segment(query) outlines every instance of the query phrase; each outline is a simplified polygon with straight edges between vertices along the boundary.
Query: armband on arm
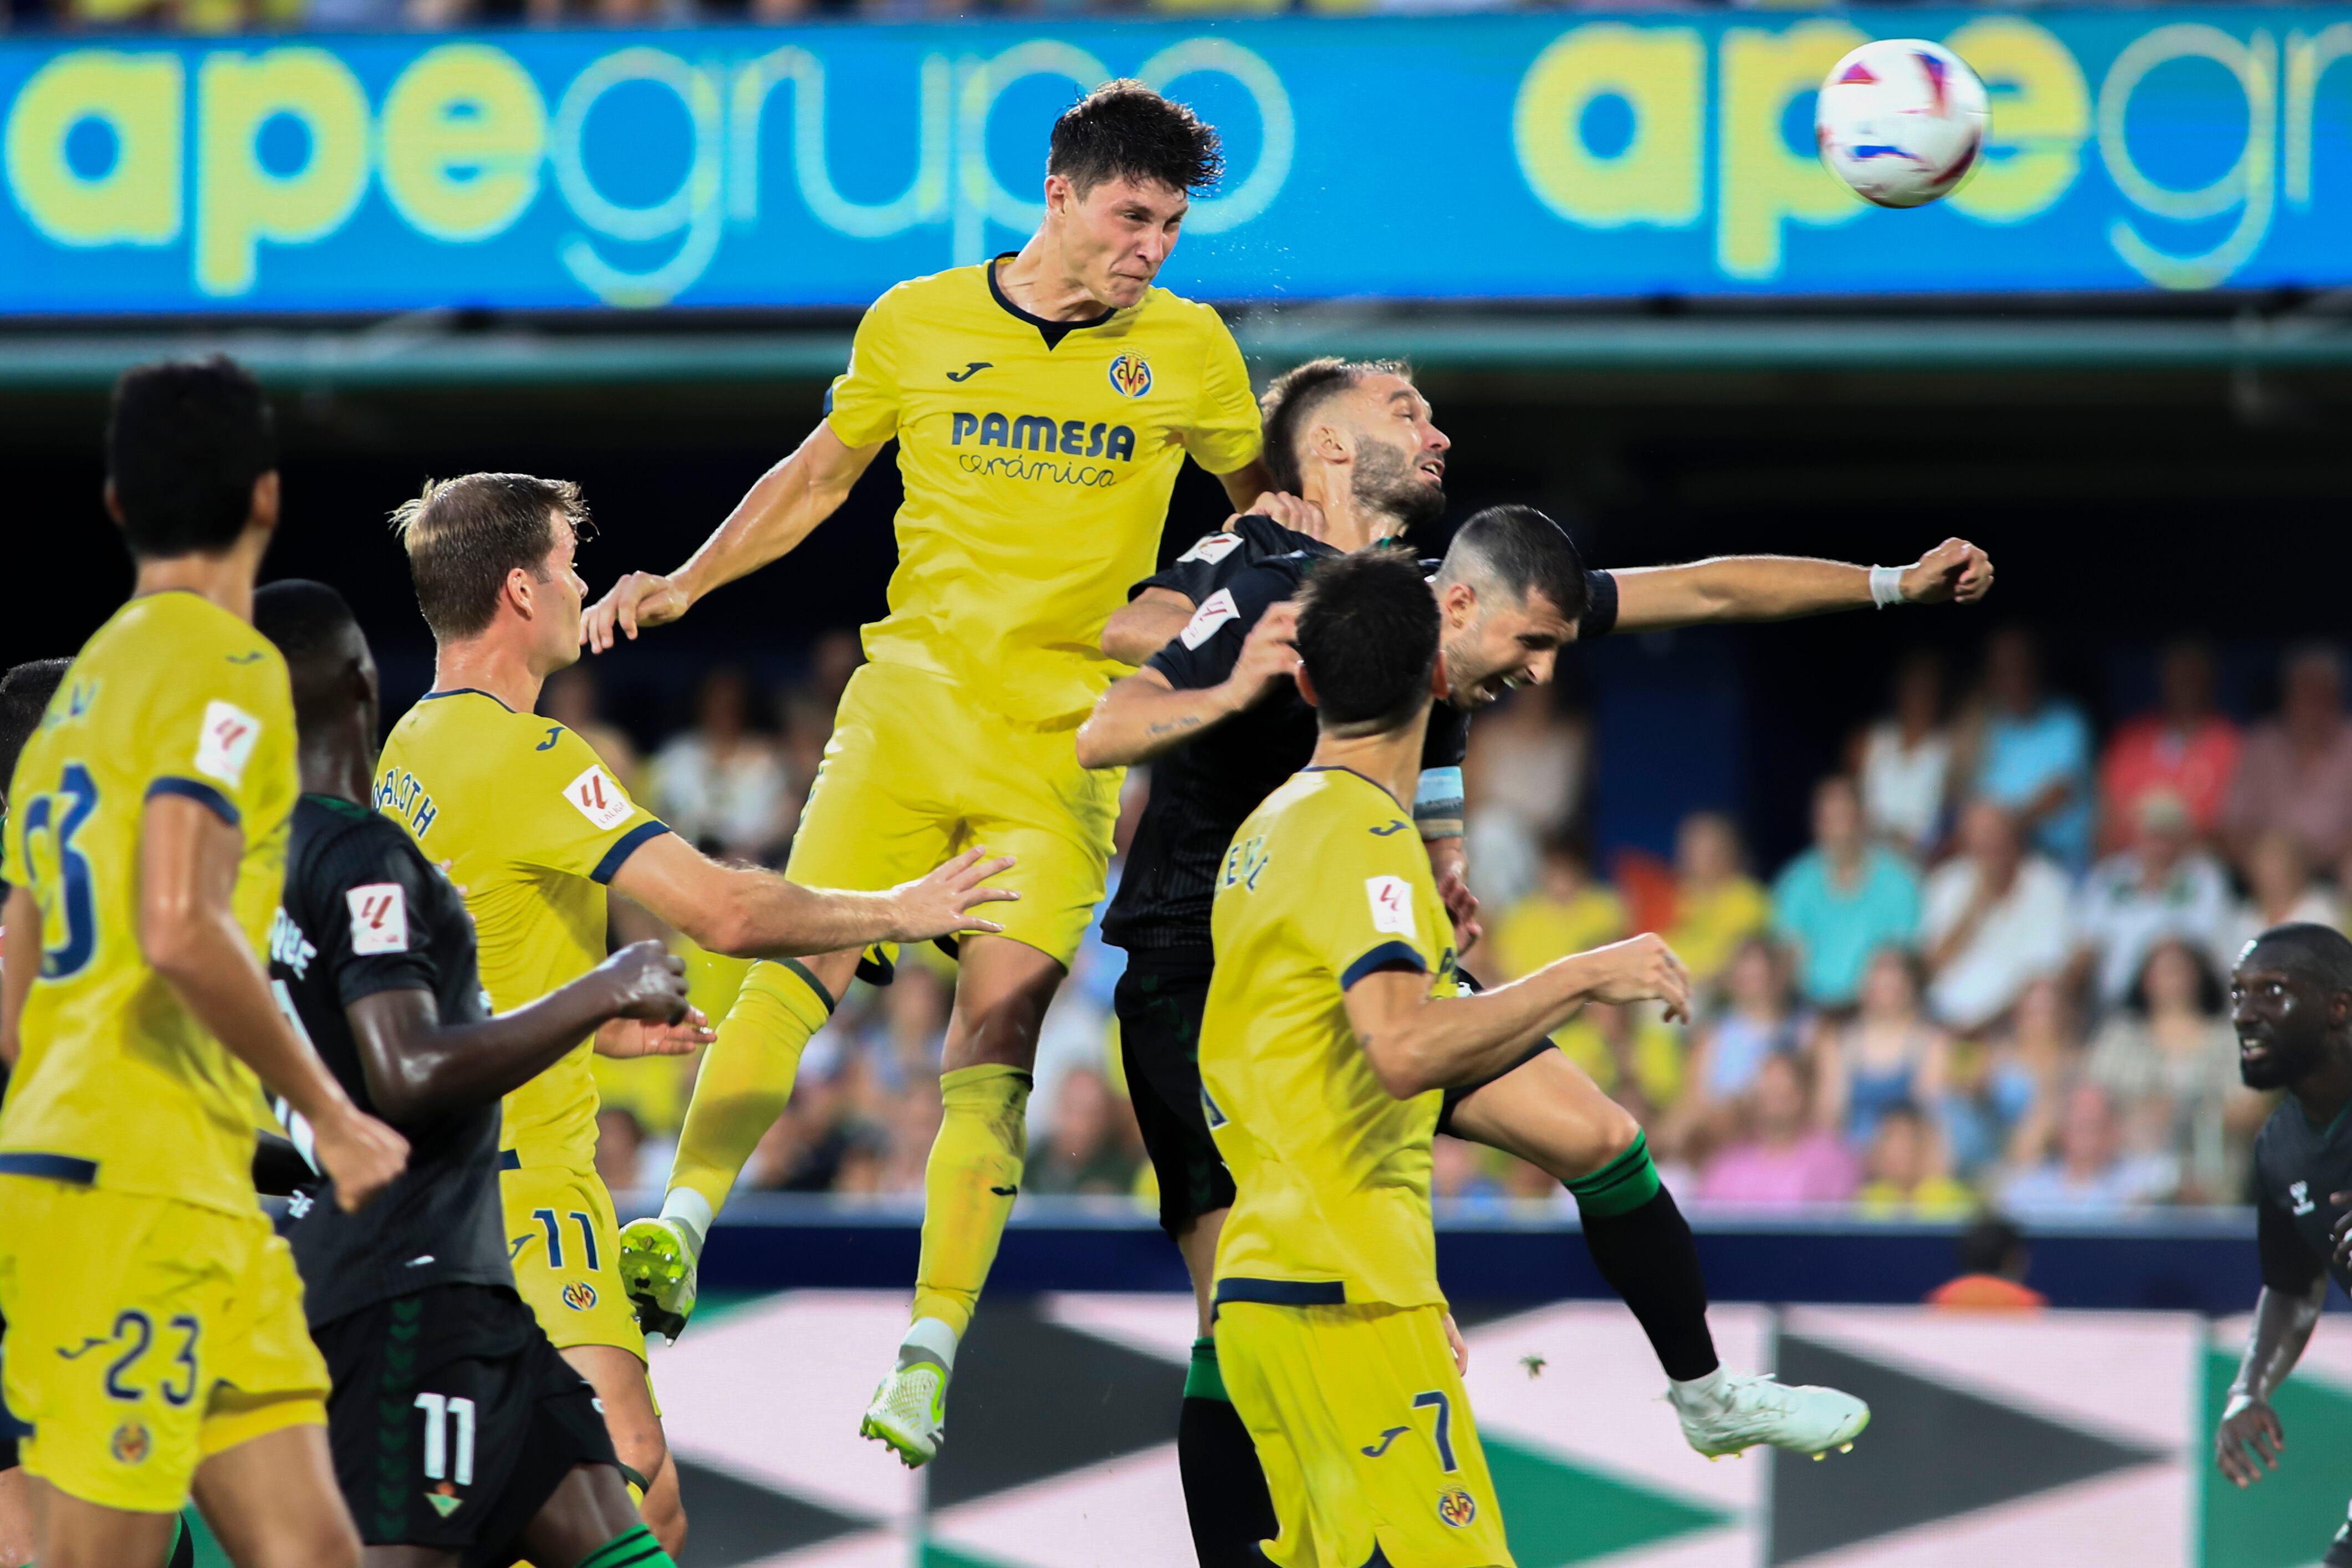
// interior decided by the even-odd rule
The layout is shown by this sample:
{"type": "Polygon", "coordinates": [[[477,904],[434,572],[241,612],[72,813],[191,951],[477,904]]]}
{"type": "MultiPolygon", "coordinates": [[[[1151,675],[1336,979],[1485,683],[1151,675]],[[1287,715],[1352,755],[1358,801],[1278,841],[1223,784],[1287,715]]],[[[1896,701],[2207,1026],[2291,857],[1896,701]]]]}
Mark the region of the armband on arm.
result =
{"type": "Polygon", "coordinates": [[[1465,795],[1463,769],[1459,767],[1424,768],[1420,774],[1412,810],[1415,826],[1423,840],[1458,836],[1464,831],[1465,795]]]}

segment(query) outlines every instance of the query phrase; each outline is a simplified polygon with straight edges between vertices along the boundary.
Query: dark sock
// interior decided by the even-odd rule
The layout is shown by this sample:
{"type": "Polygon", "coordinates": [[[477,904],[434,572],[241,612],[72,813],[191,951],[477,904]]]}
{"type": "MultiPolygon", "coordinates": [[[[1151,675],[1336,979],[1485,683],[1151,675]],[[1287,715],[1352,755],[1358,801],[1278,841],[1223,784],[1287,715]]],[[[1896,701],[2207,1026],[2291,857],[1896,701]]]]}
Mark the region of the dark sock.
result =
{"type": "Polygon", "coordinates": [[[186,1517],[184,1513],[175,1521],[177,1528],[173,1549],[164,1568],[194,1568],[194,1537],[186,1517]]]}
{"type": "Polygon", "coordinates": [[[1195,1340],[1184,1388],[1178,1438],[1180,1472],[1200,1568],[1264,1568],[1260,1543],[1278,1533],[1270,1495],[1248,1430],[1226,1396],[1213,1338],[1195,1340]]]}
{"type": "Polygon", "coordinates": [[[1643,1135],[1638,1134],[1633,1145],[1601,1170],[1564,1184],[1578,1202],[1585,1240],[1597,1269],[1640,1322],[1667,1376],[1679,1383],[1705,1376],[1719,1365],[1706,1319],[1706,1287],[1692,1234],[1671,1195],[1660,1183],[1643,1135]]]}
{"type": "Polygon", "coordinates": [[[647,1527],[640,1523],[582,1558],[576,1568],[675,1568],[674,1561],[661,1546],[647,1527]]]}

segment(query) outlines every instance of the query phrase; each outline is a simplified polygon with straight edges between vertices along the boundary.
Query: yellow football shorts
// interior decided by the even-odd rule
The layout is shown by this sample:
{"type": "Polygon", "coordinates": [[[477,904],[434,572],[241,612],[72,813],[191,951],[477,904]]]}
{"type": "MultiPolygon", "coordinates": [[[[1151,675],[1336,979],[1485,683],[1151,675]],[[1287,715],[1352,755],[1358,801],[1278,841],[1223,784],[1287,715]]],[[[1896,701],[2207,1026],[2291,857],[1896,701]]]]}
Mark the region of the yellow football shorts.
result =
{"type": "Polygon", "coordinates": [[[1215,1329],[1219,1362],[1228,1396],[1251,1433],[1268,1480],[1281,1533],[1265,1552],[1277,1568],[1360,1568],[1379,1552],[1393,1568],[1507,1568],[1513,1563],[1484,1456],[1436,1306],[1398,1308],[1372,1305],[1288,1306],[1230,1301],[1220,1306],[1215,1329]]]}
{"type": "Polygon", "coordinates": [[[620,1247],[615,1212],[608,1189],[598,1176],[561,1166],[505,1168],[501,1174],[501,1192],[517,1291],[558,1351],[582,1345],[610,1345],[645,1358],[645,1341],[617,1270],[620,1247]]]}
{"type": "Polygon", "coordinates": [[[881,663],[860,666],[847,685],[793,843],[786,875],[804,885],[874,892],[919,878],[953,854],[976,844],[1019,860],[995,884],[1020,891],[1022,899],[981,906],[1011,936],[1068,966],[1103,892],[1123,769],[1083,769],[1075,756],[1075,730],[1028,727],[976,707],[955,682],[907,665],[881,663]]]}
{"type": "Polygon", "coordinates": [[[100,1506],[142,1512],[172,1512],[184,1504],[202,1460],[289,1426],[325,1426],[329,1371],[307,1333],[301,1285],[289,1248],[258,1210],[238,1215],[185,1202],[23,1176],[0,1176],[0,1312],[7,1319],[4,1387],[8,1408],[33,1430],[22,1442],[22,1464],[68,1496],[100,1506]]]}

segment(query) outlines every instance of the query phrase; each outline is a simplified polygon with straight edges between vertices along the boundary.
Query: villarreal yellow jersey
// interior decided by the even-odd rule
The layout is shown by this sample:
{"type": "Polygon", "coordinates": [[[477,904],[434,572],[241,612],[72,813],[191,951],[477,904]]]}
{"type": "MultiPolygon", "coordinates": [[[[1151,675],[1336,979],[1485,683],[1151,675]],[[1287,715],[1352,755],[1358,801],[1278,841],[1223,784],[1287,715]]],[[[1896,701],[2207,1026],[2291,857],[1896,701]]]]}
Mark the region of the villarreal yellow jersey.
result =
{"type": "Polygon", "coordinates": [[[81,648],[24,752],[7,791],[5,878],[33,892],[41,911],[41,961],[20,1019],[22,1056],[0,1114],[0,1167],[251,1214],[255,1199],[250,1173],[255,1131],[267,1115],[255,1075],[202,1027],[145,961],[137,936],[141,846],[146,801],[164,793],[194,799],[241,831],[244,844],[233,896],[236,917],[259,957],[278,901],[297,783],[295,727],[287,667],[276,649],[245,621],[194,593],[173,591],[137,597],[119,610],[81,648]]]}
{"type": "Polygon", "coordinates": [[[1409,810],[1365,777],[1343,768],[1307,768],[1268,797],[1238,831],[1217,876],[1212,923],[1216,959],[1201,1032],[1200,1063],[1207,1119],[1239,1192],[1221,1235],[1215,1264],[1219,1299],[1298,1304],[1379,1303],[1412,1307],[1443,1301],[1435,1276],[1430,1199],[1431,1147],[1443,1098],[1436,1091],[1400,1102],[1380,1084],[1346,1016],[1344,991],[1366,974],[1391,966],[1420,969],[1450,991],[1454,956],[1446,915],[1409,810]]]}
{"type": "Polygon", "coordinates": [[[888,585],[888,617],[864,631],[868,657],[925,668],[971,687],[971,700],[1015,720],[1048,726],[1084,715],[1111,678],[1128,672],[1098,651],[1100,631],[1135,582],[1151,573],[1176,475],[1187,453],[1211,473],[1230,474],[1260,453],[1259,415],[1239,350],[1213,309],[1153,287],[1138,305],[1085,322],[1043,322],[1010,303],[988,262],[900,284],[878,298],[859,324],[849,366],[827,395],[827,420],[837,437],[855,448],[898,437],[905,497],[896,520],[899,560],[888,585]]]}
{"type": "MultiPolygon", "coordinates": [[[[481,980],[496,1010],[504,1012],[532,1002],[587,972],[606,956],[607,884],[632,852],[667,828],[637,806],[584,741],[566,727],[532,714],[515,712],[486,692],[458,690],[428,694],[394,726],[380,759],[373,803],[404,826],[459,889],[476,925],[481,980]]],[[[558,1166],[593,1171],[598,1104],[589,1040],[505,1100],[502,1143],[526,1167],[558,1166]]]]}

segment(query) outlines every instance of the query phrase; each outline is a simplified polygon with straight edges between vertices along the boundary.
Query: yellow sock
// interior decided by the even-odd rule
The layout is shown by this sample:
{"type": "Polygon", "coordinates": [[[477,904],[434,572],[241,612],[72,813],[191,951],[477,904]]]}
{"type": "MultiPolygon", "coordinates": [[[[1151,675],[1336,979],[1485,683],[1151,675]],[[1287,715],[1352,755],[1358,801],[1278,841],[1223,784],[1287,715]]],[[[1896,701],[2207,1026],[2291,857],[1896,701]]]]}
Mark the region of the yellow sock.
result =
{"type": "Polygon", "coordinates": [[[757,1144],[787,1106],[805,1044],[832,1012],[835,1001],[804,967],[789,959],[753,964],[705,1056],[683,1124],[668,1190],[687,1189],[699,1196],[715,1216],[757,1144]]]}
{"type": "Polygon", "coordinates": [[[912,1317],[941,1319],[961,1337],[967,1329],[1018,1190],[1025,1156],[1025,1104],[1033,1082],[1030,1072],[1006,1065],[986,1064],[941,1073],[943,1117],[927,1165],[921,1250],[912,1317]]]}

